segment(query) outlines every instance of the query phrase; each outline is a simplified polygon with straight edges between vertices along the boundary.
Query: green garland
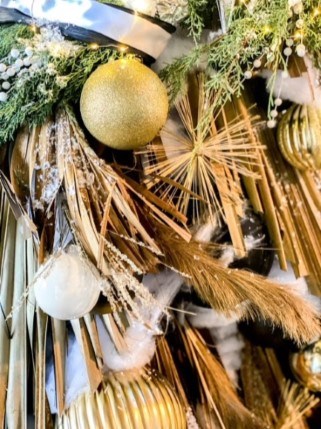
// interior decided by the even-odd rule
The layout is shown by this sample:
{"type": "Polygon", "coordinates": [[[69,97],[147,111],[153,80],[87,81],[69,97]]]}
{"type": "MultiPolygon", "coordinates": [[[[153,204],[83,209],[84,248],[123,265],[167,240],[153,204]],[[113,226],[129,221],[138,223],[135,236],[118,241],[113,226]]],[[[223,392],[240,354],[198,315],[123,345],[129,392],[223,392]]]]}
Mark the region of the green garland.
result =
{"type": "MultiPolygon", "coordinates": [[[[264,66],[272,70],[271,87],[278,69],[287,69],[287,59],[283,54],[286,40],[292,38],[294,43],[293,50],[299,44],[304,44],[315,61],[320,63],[321,41],[321,12],[319,0],[309,0],[303,1],[303,11],[298,14],[293,13],[288,0],[256,0],[252,9],[245,5],[235,7],[230,17],[230,25],[227,34],[222,35],[210,43],[197,46],[188,54],[178,59],[162,70],[161,76],[167,84],[172,102],[183,91],[188,73],[200,64],[205,64],[211,76],[207,87],[217,92],[216,106],[221,106],[233,96],[239,96],[244,86],[244,82],[247,76],[246,72],[255,72],[253,62],[257,59],[263,60],[264,66]],[[302,21],[302,28],[298,29],[297,24],[298,20],[302,21]]],[[[273,107],[273,99],[271,95],[269,110],[273,107]]]]}
{"type": "MultiPolygon", "coordinates": [[[[321,7],[320,0],[303,0],[301,10],[295,12],[289,4],[289,0],[258,0],[236,6],[229,14],[229,31],[206,44],[198,44],[199,37],[209,18],[214,16],[214,0],[188,0],[189,15],[182,24],[189,29],[190,35],[195,41],[195,48],[188,54],[178,59],[161,71],[161,78],[166,82],[172,102],[184,90],[188,73],[200,64],[205,65],[211,76],[207,88],[216,92],[215,108],[221,106],[233,96],[239,96],[244,86],[244,80],[257,72],[253,62],[258,59],[264,66],[272,71],[271,86],[273,85],[278,69],[287,69],[288,57],[284,56],[285,41],[293,40],[293,52],[299,46],[304,45],[318,67],[321,63],[321,7]]],[[[41,123],[53,110],[57,103],[77,103],[84,83],[87,78],[98,65],[118,56],[114,50],[106,48],[92,49],[92,47],[74,42],[67,42],[76,48],[67,55],[57,55],[45,51],[41,53],[42,68],[22,78],[12,78],[7,101],[0,103],[0,146],[13,138],[19,127],[26,123],[32,125],[41,123]],[[50,73],[45,66],[51,65],[50,73]]],[[[28,25],[0,25],[0,63],[8,61],[11,49],[22,49],[37,36],[28,25]]],[[[274,107],[274,98],[270,95],[269,111],[274,107]]],[[[121,3],[117,0],[113,3],[121,3]]]]}
{"type": "MultiPolygon", "coordinates": [[[[53,55],[46,51],[41,54],[42,67],[31,74],[21,78],[14,78],[10,88],[8,101],[0,103],[0,146],[13,139],[18,128],[27,123],[29,126],[41,124],[53,111],[55,106],[59,103],[69,103],[76,104],[79,100],[82,88],[88,77],[97,66],[119,56],[115,50],[104,48],[94,49],[87,45],[74,44],[77,49],[69,55],[53,55]]],[[[27,25],[14,25],[9,27],[0,27],[0,50],[1,58],[7,57],[12,49],[23,48],[27,41],[31,41],[35,35],[27,25]]]]}

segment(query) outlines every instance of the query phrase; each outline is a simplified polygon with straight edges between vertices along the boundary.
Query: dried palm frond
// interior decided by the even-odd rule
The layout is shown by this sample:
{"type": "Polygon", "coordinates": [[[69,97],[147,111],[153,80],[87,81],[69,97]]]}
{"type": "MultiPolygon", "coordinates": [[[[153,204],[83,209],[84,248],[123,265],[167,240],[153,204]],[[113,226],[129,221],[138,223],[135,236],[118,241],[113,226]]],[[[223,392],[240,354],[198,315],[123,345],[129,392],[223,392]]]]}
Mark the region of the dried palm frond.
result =
{"type": "Polygon", "coordinates": [[[285,248],[287,255],[287,259],[292,262],[295,271],[298,276],[309,274],[313,291],[316,295],[320,295],[321,291],[321,249],[318,244],[321,239],[321,221],[320,217],[321,203],[321,193],[320,189],[321,175],[321,171],[308,171],[302,172],[294,168],[284,160],[275,142],[272,134],[265,133],[264,136],[268,146],[267,155],[273,171],[277,173],[277,185],[280,190],[280,196],[276,202],[276,206],[279,210],[279,217],[283,224],[285,248]]]}
{"type": "Polygon", "coordinates": [[[16,231],[16,221],[11,210],[7,198],[1,188],[0,212],[1,218],[0,231],[0,249],[1,253],[0,268],[0,282],[1,280],[0,297],[1,310],[0,317],[0,404],[0,427],[5,428],[5,418],[6,402],[8,382],[9,368],[10,346],[11,330],[9,325],[6,321],[6,315],[10,312],[12,305],[12,289],[14,274],[16,231]]]}
{"type": "Polygon", "coordinates": [[[98,267],[107,280],[102,284],[103,292],[108,296],[112,309],[116,310],[120,305],[136,317],[140,317],[137,299],[149,305],[156,305],[150,294],[140,283],[135,276],[155,269],[161,252],[154,235],[152,228],[154,222],[165,225],[179,235],[189,240],[189,233],[172,219],[174,215],[179,222],[185,221],[184,217],[173,207],[162,201],[133,181],[128,180],[114,168],[99,158],[89,146],[80,128],[73,117],[65,111],[60,111],[56,117],[57,137],[57,153],[59,176],[65,190],[68,207],[68,215],[75,234],[89,257],[98,267]],[[166,213],[170,213],[170,218],[166,213]]]}
{"type": "Polygon", "coordinates": [[[213,308],[226,314],[236,312],[243,319],[256,318],[264,320],[269,320],[271,324],[281,327],[285,335],[291,338],[299,344],[308,342],[321,333],[318,310],[312,305],[290,289],[269,280],[262,276],[243,270],[225,268],[222,264],[203,249],[201,244],[193,241],[187,246],[173,235],[159,229],[159,242],[163,251],[166,264],[174,268],[188,277],[187,281],[193,286],[202,299],[209,303],[213,308]]]}
{"type": "Polygon", "coordinates": [[[321,178],[320,171],[312,171],[300,172],[287,163],[282,156],[275,139],[275,134],[272,130],[265,128],[252,129],[250,110],[264,117],[264,112],[260,111],[258,107],[253,107],[253,95],[249,92],[244,92],[241,98],[235,99],[224,107],[228,120],[232,120],[239,116],[248,121],[247,128],[252,134],[251,138],[264,144],[266,150],[257,152],[257,157],[260,161],[259,172],[262,178],[257,181],[243,177],[243,182],[251,203],[255,211],[263,214],[274,246],[278,254],[281,268],[287,270],[287,261],[291,262],[296,275],[300,277],[309,275],[314,293],[320,295],[321,273],[321,249],[318,245],[321,239],[320,203],[321,199],[320,182],[321,178]]]}
{"type": "MultiPolygon", "coordinates": [[[[242,248],[242,243],[236,240],[237,231],[233,231],[237,226],[237,216],[241,216],[243,212],[243,193],[240,183],[241,177],[249,177],[255,180],[260,178],[257,166],[260,162],[255,151],[263,148],[259,142],[250,140],[250,132],[244,119],[239,116],[228,122],[224,110],[220,110],[215,117],[209,113],[216,95],[206,90],[206,82],[204,74],[198,74],[196,83],[197,101],[192,98],[196,95],[186,94],[175,105],[180,121],[179,128],[171,119],[161,132],[160,137],[139,152],[143,156],[145,179],[145,184],[162,198],[169,199],[185,215],[191,207],[193,220],[199,220],[205,212],[213,218],[218,211],[232,231],[232,237],[235,247],[242,248]]],[[[251,123],[258,119],[253,117],[251,123]]]]}
{"type": "Polygon", "coordinates": [[[182,327],[177,324],[177,329],[180,334],[188,360],[192,369],[196,372],[197,376],[199,392],[198,407],[196,407],[196,411],[202,410],[203,415],[201,417],[203,424],[207,419],[211,428],[225,429],[232,428],[258,428],[262,429],[262,424],[241,402],[223,367],[211,352],[203,339],[197,330],[187,325],[182,327]]]}

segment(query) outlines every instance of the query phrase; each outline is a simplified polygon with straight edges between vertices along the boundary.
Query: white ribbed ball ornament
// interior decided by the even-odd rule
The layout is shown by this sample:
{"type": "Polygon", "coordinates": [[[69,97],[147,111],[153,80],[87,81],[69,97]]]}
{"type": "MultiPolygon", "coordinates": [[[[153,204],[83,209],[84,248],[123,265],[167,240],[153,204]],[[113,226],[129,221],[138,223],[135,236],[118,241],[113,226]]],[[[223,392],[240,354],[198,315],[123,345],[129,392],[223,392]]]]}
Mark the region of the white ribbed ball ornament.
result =
{"type": "Polygon", "coordinates": [[[37,303],[42,310],[52,317],[62,320],[70,320],[79,318],[90,312],[96,304],[98,300],[100,292],[99,282],[101,277],[93,264],[85,258],[81,256],[80,250],[76,245],[71,245],[66,250],[50,257],[46,263],[41,267],[36,275],[36,280],[34,286],[34,290],[37,303]]]}

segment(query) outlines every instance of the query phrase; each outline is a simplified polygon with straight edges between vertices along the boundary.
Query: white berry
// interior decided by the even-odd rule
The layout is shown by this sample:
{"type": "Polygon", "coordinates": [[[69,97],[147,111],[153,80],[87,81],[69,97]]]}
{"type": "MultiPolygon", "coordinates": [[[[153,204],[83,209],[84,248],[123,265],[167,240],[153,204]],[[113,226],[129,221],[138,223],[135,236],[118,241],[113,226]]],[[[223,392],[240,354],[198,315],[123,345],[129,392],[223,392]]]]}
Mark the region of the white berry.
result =
{"type": "Polygon", "coordinates": [[[3,80],[7,80],[9,77],[7,73],[5,72],[1,74],[1,79],[3,80]]]}
{"type": "Polygon", "coordinates": [[[25,58],[23,61],[23,65],[27,67],[31,65],[31,63],[30,58],[25,58]]]}
{"type": "Polygon", "coordinates": [[[2,83],[2,88],[5,90],[9,90],[11,85],[10,84],[10,83],[6,81],[2,83]]]}
{"type": "Polygon", "coordinates": [[[251,79],[252,77],[252,72],[248,70],[248,72],[247,70],[244,74],[245,79],[251,79]]]}
{"type": "Polygon", "coordinates": [[[276,120],[272,119],[273,120],[269,120],[267,123],[267,127],[270,128],[275,128],[276,124],[276,120]]]}
{"type": "Polygon", "coordinates": [[[256,59],[253,64],[255,68],[260,68],[262,63],[260,59],[256,59]]]}
{"type": "Polygon", "coordinates": [[[7,93],[3,92],[0,92],[0,102],[6,102],[8,98],[8,97],[7,93]]]}
{"type": "Polygon", "coordinates": [[[14,67],[9,67],[7,70],[7,74],[9,77],[13,77],[16,73],[16,71],[14,67]]]}
{"type": "Polygon", "coordinates": [[[20,53],[18,49],[12,49],[10,53],[11,57],[16,58],[18,58],[20,55],[20,53]]]}
{"type": "Polygon", "coordinates": [[[15,66],[16,66],[21,68],[23,65],[23,60],[21,59],[17,59],[15,62],[15,66]]]}
{"type": "Polygon", "coordinates": [[[275,106],[281,106],[283,101],[281,98],[276,98],[274,104],[275,102],[275,106]]]}
{"type": "Polygon", "coordinates": [[[29,57],[31,57],[33,54],[33,49],[30,47],[26,47],[25,52],[25,54],[29,57]]]}
{"type": "Polygon", "coordinates": [[[7,68],[7,66],[5,64],[1,63],[0,66],[0,72],[5,72],[7,68]]]}
{"type": "Polygon", "coordinates": [[[293,46],[294,42],[293,39],[287,39],[286,41],[286,45],[289,47],[293,46]]]}
{"type": "Polygon", "coordinates": [[[296,54],[300,57],[304,57],[305,53],[306,53],[306,49],[304,45],[303,44],[299,44],[298,46],[297,44],[296,50],[296,54]]]}
{"type": "Polygon", "coordinates": [[[303,9],[303,5],[302,2],[300,2],[298,3],[293,6],[293,10],[295,14],[300,15],[298,14],[302,13],[303,9]]]}
{"type": "Polygon", "coordinates": [[[273,118],[275,118],[279,115],[278,114],[277,110],[273,110],[270,112],[270,116],[273,118]]]}
{"type": "Polygon", "coordinates": [[[283,52],[285,56],[290,56],[292,53],[292,49],[290,47],[286,47],[288,48],[285,48],[283,52]]]}

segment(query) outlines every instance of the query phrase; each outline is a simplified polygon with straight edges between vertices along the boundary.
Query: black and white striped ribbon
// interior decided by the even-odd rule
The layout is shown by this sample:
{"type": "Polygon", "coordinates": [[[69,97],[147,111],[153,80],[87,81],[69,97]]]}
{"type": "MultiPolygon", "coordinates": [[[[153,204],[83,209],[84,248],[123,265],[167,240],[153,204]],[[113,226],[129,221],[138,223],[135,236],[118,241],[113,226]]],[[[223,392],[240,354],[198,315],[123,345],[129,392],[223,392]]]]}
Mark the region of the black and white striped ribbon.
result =
{"type": "Polygon", "coordinates": [[[132,10],[112,5],[103,4],[93,0],[0,0],[0,22],[20,21],[25,22],[31,18],[38,21],[62,24],[65,29],[69,29],[69,35],[78,34],[80,39],[91,42],[95,40],[98,44],[113,43],[127,46],[156,60],[166,47],[175,28],[170,25],[159,20],[136,12],[132,10]]]}

